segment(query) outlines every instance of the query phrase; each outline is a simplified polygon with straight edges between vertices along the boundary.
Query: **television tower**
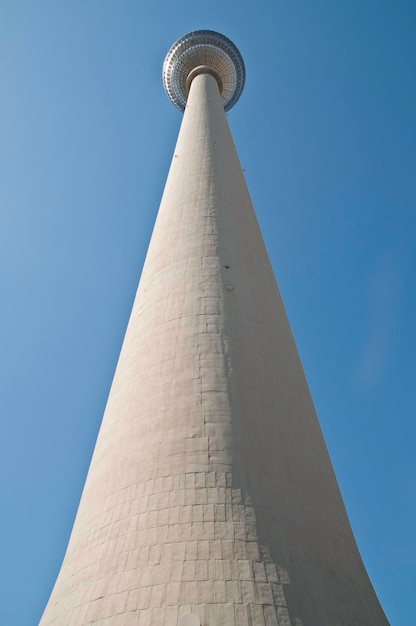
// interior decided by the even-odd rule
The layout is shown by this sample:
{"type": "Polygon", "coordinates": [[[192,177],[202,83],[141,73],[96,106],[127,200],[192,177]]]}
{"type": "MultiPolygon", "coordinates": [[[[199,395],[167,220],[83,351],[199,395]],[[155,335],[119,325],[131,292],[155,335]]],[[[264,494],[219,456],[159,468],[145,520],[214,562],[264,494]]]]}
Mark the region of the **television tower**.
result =
{"type": "Polygon", "coordinates": [[[160,207],[98,438],[64,561],[40,625],[45,626],[133,626],[384,626],[388,623],[361,560],[322,435],[284,308],[271,268],[224,112],[239,99],[246,78],[243,60],[235,45],[221,34],[204,30],[181,37],[169,50],[162,70],[166,93],[184,115],[160,207]]]}

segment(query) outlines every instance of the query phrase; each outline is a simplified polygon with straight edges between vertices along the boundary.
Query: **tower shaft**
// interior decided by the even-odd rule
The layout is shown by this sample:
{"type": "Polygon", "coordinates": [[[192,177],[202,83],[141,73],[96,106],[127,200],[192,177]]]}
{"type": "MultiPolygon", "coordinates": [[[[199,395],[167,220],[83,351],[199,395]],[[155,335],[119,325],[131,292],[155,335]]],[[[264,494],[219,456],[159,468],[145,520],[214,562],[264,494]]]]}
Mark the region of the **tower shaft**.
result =
{"type": "Polygon", "coordinates": [[[319,426],[296,349],[235,150],[215,77],[200,73],[193,80],[163,197],[67,553],[41,625],[123,624],[177,626],[180,616],[193,612],[204,626],[385,626],[387,622],[361,562],[319,426]]]}

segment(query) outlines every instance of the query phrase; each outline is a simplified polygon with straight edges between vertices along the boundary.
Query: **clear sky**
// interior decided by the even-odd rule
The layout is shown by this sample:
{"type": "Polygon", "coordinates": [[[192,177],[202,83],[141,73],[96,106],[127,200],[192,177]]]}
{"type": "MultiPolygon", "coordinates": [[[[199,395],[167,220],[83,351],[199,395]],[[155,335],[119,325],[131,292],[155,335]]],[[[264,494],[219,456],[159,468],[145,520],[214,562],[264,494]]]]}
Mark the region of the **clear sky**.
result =
{"type": "Polygon", "coordinates": [[[218,30],[236,42],[246,62],[247,80],[244,93],[228,117],[359,547],[376,590],[392,626],[412,623],[416,579],[416,476],[415,431],[416,109],[416,0],[221,0],[144,1],[136,0],[2,0],[0,4],[0,270],[1,284],[0,333],[1,491],[0,544],[0,625],[29,626],[37,624],[61,564],[102,415],[181,120],[181,113],[168,101],[161,83],[162,60],[171,44],[187,31],[203,28],[218,30]]]}

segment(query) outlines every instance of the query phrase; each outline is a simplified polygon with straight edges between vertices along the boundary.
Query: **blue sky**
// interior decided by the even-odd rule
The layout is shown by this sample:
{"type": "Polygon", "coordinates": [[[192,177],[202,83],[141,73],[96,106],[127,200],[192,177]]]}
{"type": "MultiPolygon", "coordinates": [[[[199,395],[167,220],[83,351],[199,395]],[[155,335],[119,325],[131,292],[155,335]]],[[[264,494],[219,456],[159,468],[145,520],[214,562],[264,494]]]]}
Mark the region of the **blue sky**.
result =
{"type": "Polygon", "coordinates": [[[416,220],[415,216],[416,116],[415,60],[416,2],[400,0],[300,0],[141,2],[136,0],[2,1],[0,7],[0,160],[0,274],[1,278],[0,371],[1,580],[0,623],[15,626],[36,624],[47,601],[64,553],[102,415],[182,116],[165,97],[161,81],[162,60],[173,41],[190,30],[207,28],[221,31],[237,44],[246,62],[247,85],[229,120],[350,518],[365,564],[392,626],[402,626],[414,613],[413,598],[416,581],[415,328],[416,220]]]}

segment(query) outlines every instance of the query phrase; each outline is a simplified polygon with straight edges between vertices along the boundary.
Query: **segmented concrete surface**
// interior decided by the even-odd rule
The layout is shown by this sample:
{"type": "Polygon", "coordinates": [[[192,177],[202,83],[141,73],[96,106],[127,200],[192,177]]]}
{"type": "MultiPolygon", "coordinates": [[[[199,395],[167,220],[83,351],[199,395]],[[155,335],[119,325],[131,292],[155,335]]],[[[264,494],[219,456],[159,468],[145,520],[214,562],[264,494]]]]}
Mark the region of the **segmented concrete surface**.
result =
{"type": "Polygon", "coordinates": [[[202,626],[383,626],[387,624],[357,550],[316,416],[289,326],[254,213],[214,77],[199,74],[193,82],[175,152],[94,454],[63,565],[41,622],[42,626],[118,625],[176,626],[181,615],[191,612],[199,616],[202,626]]]}

